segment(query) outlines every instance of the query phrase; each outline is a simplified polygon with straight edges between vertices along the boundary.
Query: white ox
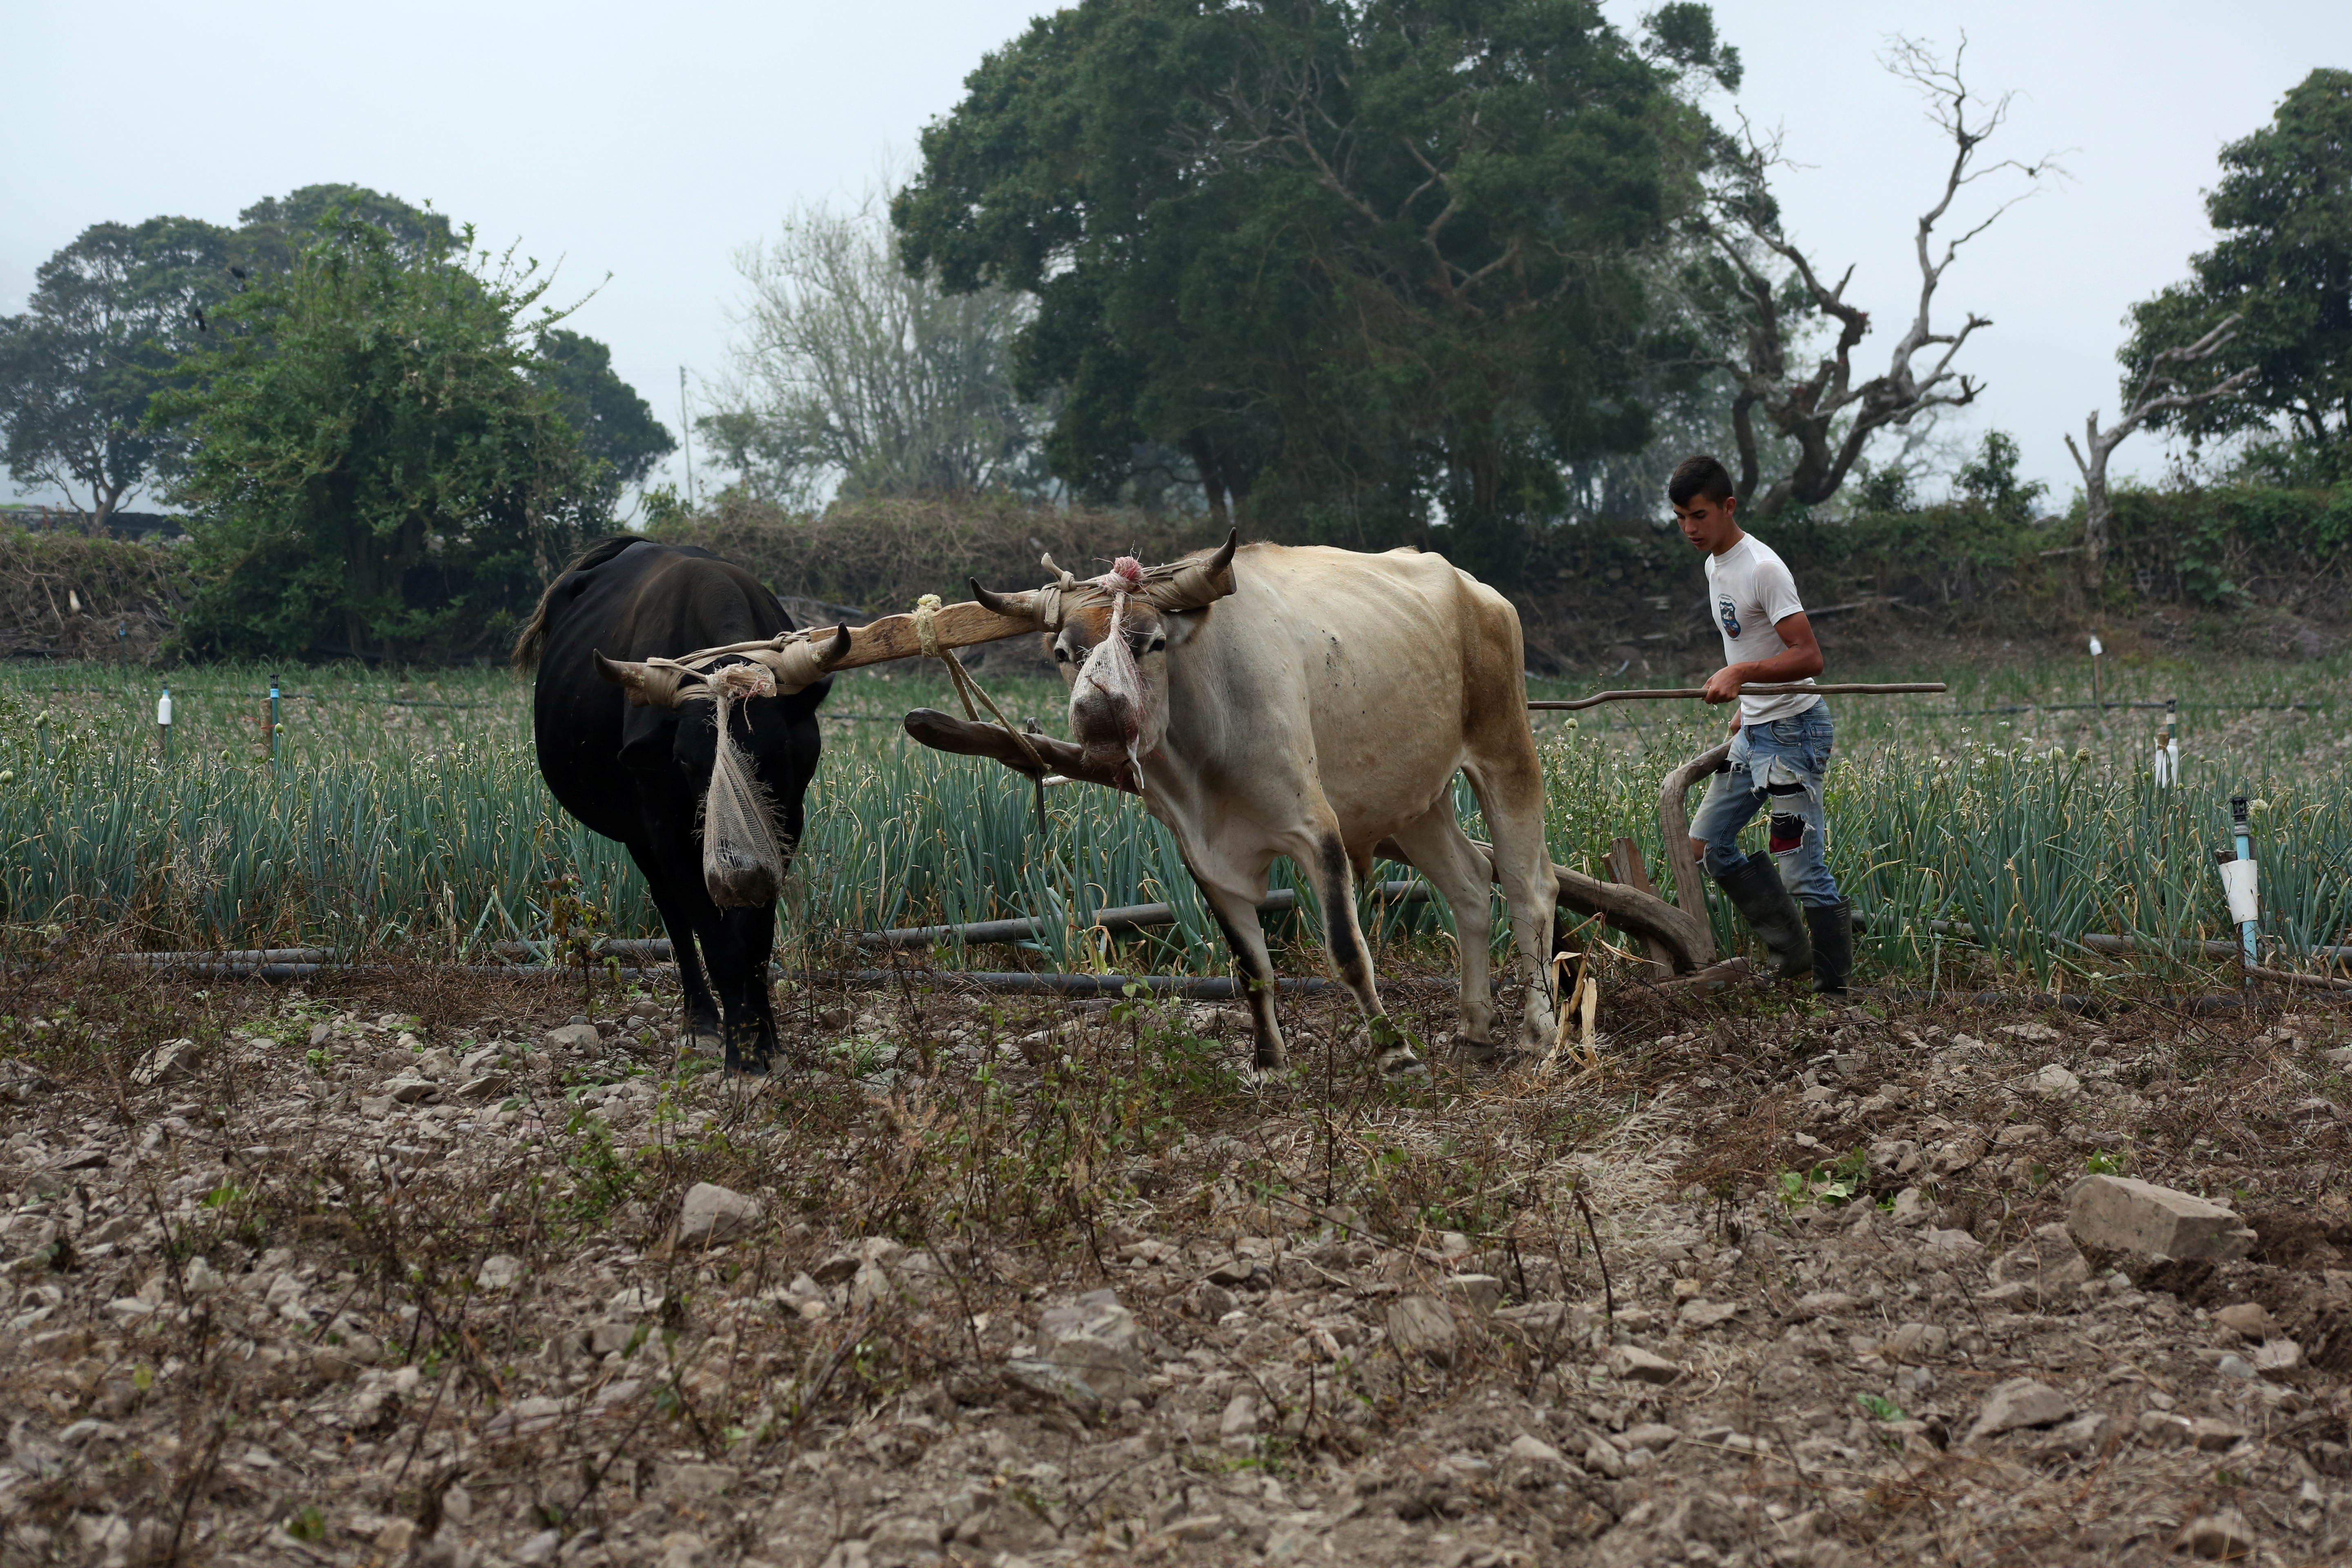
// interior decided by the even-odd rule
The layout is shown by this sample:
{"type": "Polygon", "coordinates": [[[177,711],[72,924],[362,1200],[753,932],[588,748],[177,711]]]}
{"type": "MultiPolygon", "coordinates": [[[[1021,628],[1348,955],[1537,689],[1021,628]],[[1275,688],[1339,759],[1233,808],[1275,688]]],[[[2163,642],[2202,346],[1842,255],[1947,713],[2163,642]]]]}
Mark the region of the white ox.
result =
{"type": "MultiPolygon", "coordinates": [[[[1272,860],[1286,855],[1314,884],[1324,912],[1329,963],[1362,1006],[1385,1072],[1419,1070],[1411,1045],[1385,1019],[1356,910],[1356,885],[1378,853],[1412,864],[1452,907],[1458,935],[1462,1034],[1475,1053],[1492,1048],[1489,884],[1499,881],[1508,904],[1526,995],[1521,1038],[1535,1049],[1549,1045],[1555,1021],[1547,974],[1557,887],[1545,840],[1543,780],[1525,704],[1521,628],[1509,602],[1442,558],[1404,548],[1380,554],[1256,543],[1236,551],[1232,542],[1142,577],[1111,575],[1024,594],[973,593],[988,609],[1045,629],[1069,689],[1073,745],[1032,736],[1031,744],[1063,773],[1141,792],[1148,811],[1170,826],[1248,983],[1260,1068],[1286,1064],[1271,961],[1257,916],[1272,860]],[[1468,776],[1494,839],[1491,858],[1458,825],[1451,784],[1457,772],[1468,776]],[[1109,638],[1115,613],[1130,666],[1109,638]]],[[[1033,773],[1036,766],[1010,737],[928,712],[908,717],[916,738],[960,751],[979,751],[1033,773]]]]}

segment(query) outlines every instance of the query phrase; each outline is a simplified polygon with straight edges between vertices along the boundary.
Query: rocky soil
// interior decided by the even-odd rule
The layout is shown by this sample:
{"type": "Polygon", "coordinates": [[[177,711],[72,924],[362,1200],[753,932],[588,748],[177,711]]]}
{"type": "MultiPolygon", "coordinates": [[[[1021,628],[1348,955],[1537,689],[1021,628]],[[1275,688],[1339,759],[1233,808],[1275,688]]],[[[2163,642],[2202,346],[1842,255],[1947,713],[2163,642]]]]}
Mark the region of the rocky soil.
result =
{"type": "Polygon", "coordinates": [[[431,978],[310,994],[84,975],[13,981],[0,1041],[5,1460],[0,1458],[0,1566],[174,1563],[826,1568],[941,1563],[1680,1563],[2342,1562],[2352,1556],[2352,1235],[2345,1193],[2347,1015],[1839,1011],[1745,996],[1623,1017],[1592,1065],[1549,1077],[1443,1066],[1425,1088],[1370,1082],[1341,1013],[1300,1007],[1296,1079],[1246,1084],[1237,1018],[1213,1009],[792,991],[793,1073],[749,1084],[682,1050],[665,999],[431,978]]]}

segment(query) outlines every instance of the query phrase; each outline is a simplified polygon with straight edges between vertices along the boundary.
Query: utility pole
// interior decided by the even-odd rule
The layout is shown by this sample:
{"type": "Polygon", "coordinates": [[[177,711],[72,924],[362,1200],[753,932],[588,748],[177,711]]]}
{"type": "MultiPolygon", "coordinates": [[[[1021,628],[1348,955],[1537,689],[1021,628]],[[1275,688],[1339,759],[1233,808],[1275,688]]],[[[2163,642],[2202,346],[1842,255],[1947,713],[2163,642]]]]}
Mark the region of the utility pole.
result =
{"type": "Polygon", "coordinates": [[[688,490],[688,505],[691,510],[697,506],[692,465],[690,423],[688,416],[687,367],[680,365],[679,372],[681,429],[688,490]]]}

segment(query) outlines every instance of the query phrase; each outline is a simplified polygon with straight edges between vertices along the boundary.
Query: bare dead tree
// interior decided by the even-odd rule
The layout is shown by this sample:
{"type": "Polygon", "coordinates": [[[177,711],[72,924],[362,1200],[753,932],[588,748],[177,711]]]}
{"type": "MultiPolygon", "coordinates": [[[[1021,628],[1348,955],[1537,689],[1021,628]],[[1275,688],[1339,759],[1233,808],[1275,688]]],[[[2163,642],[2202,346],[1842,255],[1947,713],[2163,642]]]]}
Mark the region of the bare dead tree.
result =
{"type": "Polygon", "coordinates": [[[2084,544],[2087,575],[2094,588],[2102,582],[2113,514],[2105,471],[2112,451],[2152,416],[2164,412],[2190,409],[2237,393],[2257,372],[2251,366],[2192,390],[2182,378],[2191,366],[2209,359],[2234,338],[2242,316],[2232,313],[2193,343],[2163,351],[2155,356],[2133,399],[2116,424],[2102,430],[2095,409],[2085,418],[2084,445],[2079,447],[2071,433],[2063,438],[2084,479],[2086,502],[2084,544]]]}
{"type": "Polygon", "coordinates": [[[2011,94],[1988,102],[1971,92],[1961,71],[1966,37],[1948,66],[1921,43],[1897,37],[1882,62],[1891,73],[1916,86],[1954,150],[1940,196],[1916,221],[1914,245],[1921,280],[1915,314],[1891,352],[1885,372],[1857,383],[1853,355],[1871,328],[1870,314],[1845,299],[1852,265],[1832,284],[1786,232],[1767,176],[1784,163],[1777,139],[1759,140],[1743,120],[1738,139],[1722,138],[1706,198],[1692,216],[1694,230],[1722,267],[1732,308],[1716,321],[1721,353],[1700,362],[1728,373],[1737,388],[1731,416],[1739,461],[1737,493],[1752,514],[1769,516],[1791,503],[1818,504],[1835,493],[1878,430],[1905,426],[1935,409],[1967,405],[1982,391],[1981,384],[1952,368],[1959,350],[1990,320],[1969,312],[1956,331],[1938,331],[1931,322],[1935,295],[1959,251],[2013,205],[2063,172],[2049,155],[2034,163],[1980,161],[1980,148],[2007,120],[2011,94]],[[2000,174],[2022,177],[2028,187],[1937,248],[1938,227],[1966,188],[2000,174]],[[1758,411],[1797,448],[1793,467],[1767,483],[1761,470],[1756,421],[1758,411]],[[1834,340],[1806,370],[1801,337],[1815,316],[1837,326],[1834,340]],[[1772,279],[1777,261],[1792,269],[1784,281],[1772,279]]]}

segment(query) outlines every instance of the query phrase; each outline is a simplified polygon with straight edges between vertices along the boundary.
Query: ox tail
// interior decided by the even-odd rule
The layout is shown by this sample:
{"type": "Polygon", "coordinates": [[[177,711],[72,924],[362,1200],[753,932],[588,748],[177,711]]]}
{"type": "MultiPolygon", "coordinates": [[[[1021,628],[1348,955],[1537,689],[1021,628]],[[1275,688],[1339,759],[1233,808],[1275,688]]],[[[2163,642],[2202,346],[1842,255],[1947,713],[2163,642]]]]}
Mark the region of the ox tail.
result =
{"type": "Polygon", "coordinates": [[[510,654],[511,666],[520,673],[536,666],[549,635],[551,601],[557,586],[572,574],[603,564],[642,540],[641,536],[621,533],[597,540],[572,560],[549,584],[518,637],[510,654]]]}

